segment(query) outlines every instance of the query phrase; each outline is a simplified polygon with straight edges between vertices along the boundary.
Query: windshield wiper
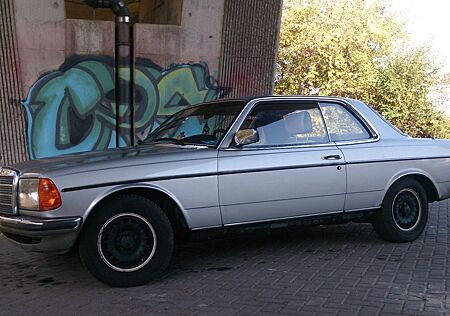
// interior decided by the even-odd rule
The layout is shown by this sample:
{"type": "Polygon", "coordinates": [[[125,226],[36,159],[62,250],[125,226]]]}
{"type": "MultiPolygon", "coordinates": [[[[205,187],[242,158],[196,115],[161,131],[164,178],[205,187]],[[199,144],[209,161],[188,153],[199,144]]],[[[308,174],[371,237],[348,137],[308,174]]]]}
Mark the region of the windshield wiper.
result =
{"type": "Polygon", "coordinates": [[[154,143],[161,142],[167,142],[176,144],[181,145],[185,145],[185,144],[182,140],[174,138],[166,137],[161,138],[154,139],[150,142],[154,143]]]}

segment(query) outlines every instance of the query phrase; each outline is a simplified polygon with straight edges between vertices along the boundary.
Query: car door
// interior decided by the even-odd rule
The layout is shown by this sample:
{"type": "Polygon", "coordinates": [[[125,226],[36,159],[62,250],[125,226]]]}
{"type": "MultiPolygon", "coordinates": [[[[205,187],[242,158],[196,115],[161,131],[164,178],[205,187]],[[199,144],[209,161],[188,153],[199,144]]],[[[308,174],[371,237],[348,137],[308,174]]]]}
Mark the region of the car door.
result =
{"type": "Polygon", "coordinates": [[[347,191],[345,204],[344,208],[346,212],[357,211],[379,207],[379,203],[382,199],[386,184],[391,176],[396,173],[392,165],[371,163],[369,162],[377,158],[381,159],[386,156],[388,150],[392,152],[393,148],[383,146],[379,146],[377,134],[357,111],[349,104],[338,102],[332,102],[328,101],[319,103],[321,110],[329,132],[330,140],[334,142],[342,152],[347,165],[347,191]]]}
{"type": "Polygon", "coordinates": [[[330,141],[318,104],[312,101],[301,101],[293,99],[281,101],[260,101],[253,106],[240,126],[233,131],[251,128],[258,132],[259,140],[251,145],[235,146],[233,142],[220,148],[218,155],[218,168],[219,202],[224,225],[281,219],[343,211],[346,189],[346,173],[341,151],[330,141]]]}

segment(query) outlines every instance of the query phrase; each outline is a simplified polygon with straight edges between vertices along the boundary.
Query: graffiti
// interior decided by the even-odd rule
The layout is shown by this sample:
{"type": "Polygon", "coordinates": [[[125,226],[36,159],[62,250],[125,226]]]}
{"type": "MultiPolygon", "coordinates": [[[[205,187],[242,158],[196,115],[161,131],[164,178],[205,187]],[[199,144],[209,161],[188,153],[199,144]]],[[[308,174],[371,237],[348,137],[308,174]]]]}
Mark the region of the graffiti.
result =
{"type": "MultiPolygon", "coordinates": [[[[56,70],[43,75],[31,87],[26,99],[22,103],[27,113],[27,133],[30,158],[34,159],[72,153],[110,148],[115,146],[115,122],[116,112],[114,82],[114,59],[107,56],[73,56],[56,70]]],[[[184,107],[222,97],[224,91],[210,74],[206,63],[194,63],[174,65],[164,69],[147,59],[137,59],[135,71],[135,130],[137,139],[143,139],[166,118],[184,107]]],[[[127,103],[119,106],[119,115],[123,114],[128,107],[127,103]]],[[[125,72],[130,70],[120,69],[125,72]]]]}

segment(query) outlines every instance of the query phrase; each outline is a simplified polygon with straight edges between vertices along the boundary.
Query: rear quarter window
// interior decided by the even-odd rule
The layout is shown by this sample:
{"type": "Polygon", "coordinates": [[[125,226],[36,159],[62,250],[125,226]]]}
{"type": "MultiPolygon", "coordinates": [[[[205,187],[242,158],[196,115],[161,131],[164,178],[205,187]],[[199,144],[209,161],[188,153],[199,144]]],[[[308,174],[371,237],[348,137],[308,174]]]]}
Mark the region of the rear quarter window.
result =
{"type": "Polygon", "coordinates": [[[341,104],[333,103],[320,103],[320,107],[332,142],[344,141],[361,140],[370,139],[371,135],[367,129],[358,118],[341,104]]]}

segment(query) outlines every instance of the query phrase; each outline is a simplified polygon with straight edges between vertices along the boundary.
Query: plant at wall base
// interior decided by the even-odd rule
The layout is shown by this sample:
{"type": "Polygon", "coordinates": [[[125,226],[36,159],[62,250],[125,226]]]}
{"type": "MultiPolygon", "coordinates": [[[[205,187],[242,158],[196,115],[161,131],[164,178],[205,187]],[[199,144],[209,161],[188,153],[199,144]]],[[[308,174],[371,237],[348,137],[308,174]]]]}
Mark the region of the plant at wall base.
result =
{"type": "Polygon", "coordinates": [[[412,136],[427,137],[450,137],[450,128],[441,114],[433,108],[428,96],[431,87],[438,82],[438,67],[432,61],[430,50],[426,47],[412,47],[403,23],[386,9],[386,1],[340,0],[287,0],[284,5],[275,89],[276,94],[308,94],[334,95],[359,99],[372,106],[401,129],[412,136]]]}

